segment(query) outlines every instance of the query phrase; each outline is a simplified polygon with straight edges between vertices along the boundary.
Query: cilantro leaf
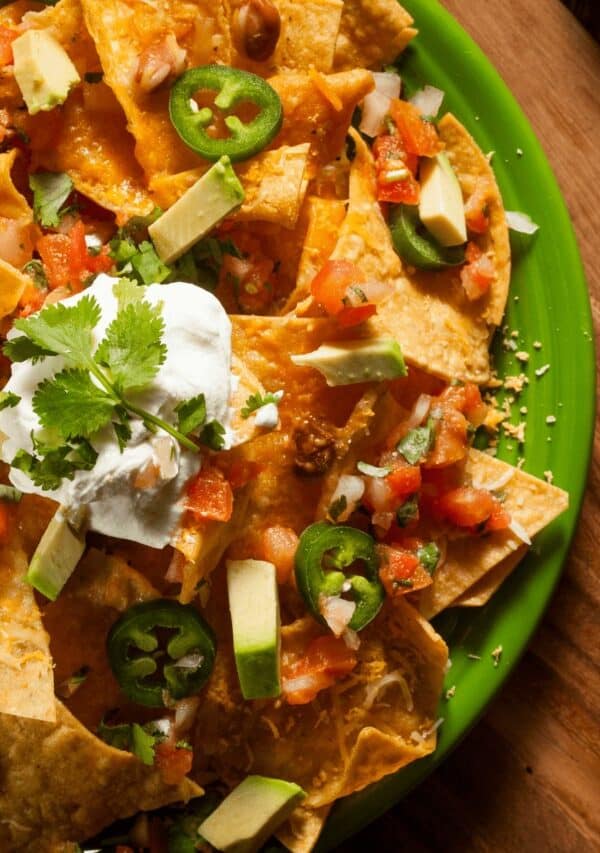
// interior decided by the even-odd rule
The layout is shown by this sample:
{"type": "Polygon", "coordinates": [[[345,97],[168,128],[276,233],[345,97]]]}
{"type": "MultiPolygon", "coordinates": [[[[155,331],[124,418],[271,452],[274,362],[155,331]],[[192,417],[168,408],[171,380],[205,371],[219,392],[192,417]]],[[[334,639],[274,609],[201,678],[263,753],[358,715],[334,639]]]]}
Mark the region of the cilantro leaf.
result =
{"type": "Polygon", "coordinates": [[[199,440],[201,444],[205,445],[214,450],[222,450],[225,444],[224,438],[225,434],[225,428],[218,421],[214,420],[204,426],[199,436],[199,440]]]}
{"type": "Polygon", "coordinates": [[[176,407],[175,411],[178,416],[178,429],[185,435],[189,435],[205,423],[206,417],[206,404],[205,395],[201,393],[197,396],[181,403],[176,407]]]}
{"type": "Polygon", "coordinates": [[[146,731],[138,723],[133,723],[131,735],[131,752],[139,758],[142,763],[149,766],[153,765],[155,756],[154,751],[154,747],[157,741],[156,737],[146,731]]]}
{"type": "Polygon", "coordinates": [[[67,444],[55,447],[43,447],[37,442],[35,451],[40,453],[40,457],[23,450],[19,450],[11,462],[11,467],[20,470],[28,476],[36,486],[46,491],[51,491],[59,488],[63,479],[72,480],[77,470],[90,470],[94,465],[98,454],[88,442],[80,441],[79,443],[67,444]]]}
{"type": "Polygon", "coordinates": [[[130,425],[129,426],[130,417],[126,409],[121,406],[117,406],[115,411],[118,421],[113,421],[113,427],[119,446],[121,454],[132,437],[132,431],[130,425]]]}
{"type": "Polygon", "coordinates": [[[132,217],[122,226],[118,229],[118,238],[132,241],[136,244],[149,239],[148,228],[152,224],[162,215],[163,211],[159,207],[155,207],[150,214],[143,216],[139,215],[132,217]]]}
{"type": "Polygon", "coordinates": [[[65,439],[81,436],[88,437],[110,423],[116,400],[93,383],[87,370],[81,369],[63,370],[53,378],[45,380],[38,386],[33,398],[32,404],[42,426],[57,429],[65,439]]]}
{"type": "Polygon", "coordinates": [[[328,510],[328,514],[333,521],[336,521],[339,517],[347,508],[347,500],[346,496],[342,494],[331,504],[328,510]]]}
{"type": "Polygon", "coordinates": [[[0,487],[0,501],[13,503],[17,503],[21,500],[22,494],[19,490],[12,486],[1,484],[0,487]]]}
{"type": "Polygon", "coordinates": [[[17,329],[25,334],[37,347],[45,350],[46,354],[50,353],[63,356],[71,364],[76,367],[89,366],[93,344],[92,332],[101,318],[101,310],[96,298],[89,296],[85,296],[72,305],[66,306],[63,302],[48,306],[40,312],[25,319],[17,319],[14,324],[17,329]]]}
{"type": "Polygon", "coordinates": [[[13,362],[17,363],[31,360],[33,365],[47,357],[55,355],[55,353],[36,344],[25,336],[19,336],[5,342],[3,348],[3,354],[13,362]]]}
{"type": "Polygon", "coordinates": [[[412,429],[407,434],[397,445],[397,449],[411,465],[417,464],[431,449],[435,441],[435,422],[433,418],[429,418],[426,426],[412,429]]]}
{"type": "Polygon", "coordinates": [[[138,283],[127,278],[123,277],[118,280],[113,286],[113,293],[118,302],[118,310],[120,311],[143,298],[144,293],[143,289],[138,283]]]}
{"type": "Polygon", "coordinates": [[[48,287],[48,283],[45,271],[42,262],[36,259],[33,259],[24,265],[21,271],[26,275],[32,279],[35,287],[39,290],[46,290],[48,287]]]}
{"type": "Polygon", "coordinates": [[[241,410],[241,416],[246,419],[254,412],[263,407],[271,403],[278,405],[283,396],[283,391],[279,391],[275,392],[267,392],[264,396],[257,392],[251,395],[246,401],[245,405],[241,410]]]}
{"type": "Polygon", "coordinates": [[[171,268],[161,261],[152,243],[144,240],[138,247],[131,239],[122,239],[116,238],[110,242],[111,256],[115,261],[120,272],[131,275],[142,284],[161,283],[171,276],[171,268]]]}
{"type": "Polygon", "coordinates": [[[411,521],[418,518],[419,508],[417,495],[410,498],[396,510],[396,518],[397,522],[400,527],[406,527],[409,523],[411,521]]]}
{"type": "Polygon", "coordinates": [[[61,217],[66,211],[60,209],[73,190],[73,183],[69,175],[63,173],[39,172],[29,176],[29,184],[33,194],[34,220],[44,227],[58,227],[61,217]]]}
{"type": "Polygon", "coordinates": [[[22,398],[12,392],[0,392],[0,411],[1,411],[7,408],[14,408],[20,401],[22,398]]]}
{"type": "Polygon", "coordinates": [[[154,764],[155,757],[154,746],[165,738],[160,732],[152,733],[147,730],[150,725],[142,726],[136,723],[126,724],[109,725],[101,721],[97,730],[97,736],[115,748],[129,751],[136,755],[143,764],[150,766],[154,764]]]}
{"type": "Polygon", "coordinates": [[[95,358],[98,363],[109,368],[114,386],[119,394],[129,390],[138,390],[149,384],[157,374],[166,357],[167,349],[162,340],[164,329],[164,322],[161,313],[161,304],[152,305],[143,299],[129,304],[118,313],[107,329],[105,337],[98,348],[95,358]]]}
{"type": "Polygon", "coordinates": [[[432,576],[440,559],[440,550],[436,543],[432,541],[420,547],[417,551],[417,556],[424,569],[432,576]]]}

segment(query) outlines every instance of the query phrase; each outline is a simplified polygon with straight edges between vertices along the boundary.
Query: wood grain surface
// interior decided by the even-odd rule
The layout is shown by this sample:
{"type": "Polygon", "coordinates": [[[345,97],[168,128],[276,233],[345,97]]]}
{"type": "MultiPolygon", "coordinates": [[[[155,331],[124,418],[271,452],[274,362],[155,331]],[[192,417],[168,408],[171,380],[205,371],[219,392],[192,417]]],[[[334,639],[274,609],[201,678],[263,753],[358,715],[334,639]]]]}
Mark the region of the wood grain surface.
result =
{"type": "MultiPolygon", "coordinates": [[[[383,851],[465,853],[585,853],[600,849],[600,434],[597,423],[592,467],[582,516],[565,570],[551,604],[525,656],[485,716],[453,754],[431,777],[389,813],[339,848],[340,852],[383,851]]],[[[586,269],[595,323],[597,349],[600,324],[600,48],[559,0],[441,0],[495,64],[528,116],[553,166],[572,215],[586,269]]]]}

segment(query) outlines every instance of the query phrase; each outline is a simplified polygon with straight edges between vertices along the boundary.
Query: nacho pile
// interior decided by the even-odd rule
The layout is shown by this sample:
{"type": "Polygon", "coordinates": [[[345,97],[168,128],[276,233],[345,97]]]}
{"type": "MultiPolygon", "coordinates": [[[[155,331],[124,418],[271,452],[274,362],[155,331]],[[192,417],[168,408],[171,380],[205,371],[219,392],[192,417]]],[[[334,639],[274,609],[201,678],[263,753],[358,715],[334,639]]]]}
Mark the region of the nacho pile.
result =
{"type": "Polygon", "coordinates": [[[497,424],[480,394],[493,375],[488,348],[508,299],[511,259],[504,205],[490,163],[456,116],[403,96],[399,55],[417,34],[412,17],[394,0],[167,0],[60,0],[53,5],[17,0],[0,8],[0,293],[2,461],[0,528],[0,844],[4,851],[67,851],[127,817],[135,821],[125,849],[163,849],[182,831],[189,849],[207,849],[198,828],[211,809],[249,775],[285,780],[302,788],[302,801],[271,828],[291,851],[311,851],[334,802],[434,751],[448,649],[429,621],[450,606],[482,607],[524,556],[533,537],[568,506],[565,492],[471,446],[474,438],[497,424]],[[247,617],[252,626],[270,609],[277,634],[262,657],[251,650],[251,672],[261,671],[262,690],[247,696],[228,580],[230,560],[266,566],[275,592],[247,617]],[[206,345],[220,321],[232,341],[224,369],[232,384],[220,421],[206,414],[223,389],[214,389],[214,362],[180,355],[178,377],[166,376],[169,295],[184,286],[202,289],[211,319],[180,311],[174,345],[206,345]],[[40,32],[80,81],[61,92],[27,85],[12,44],[40,32]],[[200,187],[208,201],[189,208],[178,231],[205,224],[167,260],[151,240],[165,211],[179,211],[200,187]],[[243,143],[263,113],[265,91],[279,112],[249,156],[219,158],[219,143],[243,143]],[[179,115],[171,94],[190,73],[218,67],[230,76],[221,90],[198,86],[179,115]],[[167,511],[177,519],[162,550],[128,534],[130,517],[138,511],[155,527],[167,511]],[[88,288],[99,283],[114,294],[116,332],[98,327],[88,288]],[[152,489],[189,469],[176,506],[152,506],[152,489]],[[38,565],[56,521],[66,535],[53,557],[50,582],[38,565]],[[98,471],[111,440],[113,467],[100,473],[101,491],[64,490],[98,471]],[[215,176],[232,167],[237,204],[215,192],[215,176]],[[128,626],[136,656],[117,659],[115,637],[128,626]],[[188,379],[204,392],[170,401],[188,379]],[[148,284],[165,288],[158,306],[145,300],[148,284]],[[126,462],[152,444],[154,462],[126,462]],[[110,530],[101,502],[120,507],[110,530]],[[26,390],[32,400],[26,430],[20,422],[26,390]],[[135,815],[175,804],[150,822],[135,815]],[[77,312],[85,327],[60,327],[77,312]],[[434,216],[424,204],[429,193],[438,199],[434,216]],[[11,449],[17,422],[24,446],[11,449]],[[40,384],[21,378],[37,366],[40,384]],[[188,631],[196,641],[174,653],[188,631]],[[158,701],[144,701],[143,681],[158,701]],[[265,688],[264,668],[276,679],[265,688]]]}

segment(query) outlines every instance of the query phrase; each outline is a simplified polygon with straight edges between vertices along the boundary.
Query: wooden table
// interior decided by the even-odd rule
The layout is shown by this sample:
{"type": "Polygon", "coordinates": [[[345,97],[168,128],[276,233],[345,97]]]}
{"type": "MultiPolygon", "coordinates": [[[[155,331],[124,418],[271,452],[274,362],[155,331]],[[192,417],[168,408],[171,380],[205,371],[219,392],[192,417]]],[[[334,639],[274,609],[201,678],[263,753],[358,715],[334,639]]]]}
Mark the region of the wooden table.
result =
{"type": "MultiPolygon", "coordinates": [[[[340,848],[340,852],[381,851],[464,853],[487,851],[495,853],[581,853],[600,850],[600,516],[600,429],[596,429],[594,458],[583,513],[562,580],[543,621],[523,659],[488,712],[452,756],[412,794],[390,812],[340,848]]],[[[596,328],[600,328],[600,48],[559,0],[441,0],[482,47],[518,99],[543,144],[569,205],[586,268],[596,328]]]]}

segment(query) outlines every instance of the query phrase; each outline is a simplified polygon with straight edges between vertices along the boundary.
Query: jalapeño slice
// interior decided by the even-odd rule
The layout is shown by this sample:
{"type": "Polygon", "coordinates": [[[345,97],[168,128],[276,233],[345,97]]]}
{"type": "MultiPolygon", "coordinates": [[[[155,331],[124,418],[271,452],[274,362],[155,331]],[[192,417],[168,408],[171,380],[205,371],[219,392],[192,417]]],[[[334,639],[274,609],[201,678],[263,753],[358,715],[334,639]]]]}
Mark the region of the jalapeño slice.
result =
{"type": "Polygon", "coordinates": [[[465,262],[464,246],[442,247],[425,229],[420,222],[417,205],[398,205],[391,209],[389,224],[395,251],[405,263],[421,269],[430,270],[438,270],[460,265],[465,262]]]}

